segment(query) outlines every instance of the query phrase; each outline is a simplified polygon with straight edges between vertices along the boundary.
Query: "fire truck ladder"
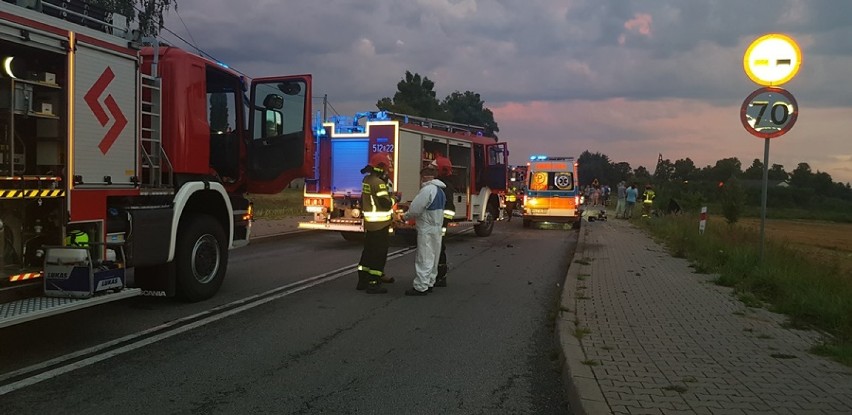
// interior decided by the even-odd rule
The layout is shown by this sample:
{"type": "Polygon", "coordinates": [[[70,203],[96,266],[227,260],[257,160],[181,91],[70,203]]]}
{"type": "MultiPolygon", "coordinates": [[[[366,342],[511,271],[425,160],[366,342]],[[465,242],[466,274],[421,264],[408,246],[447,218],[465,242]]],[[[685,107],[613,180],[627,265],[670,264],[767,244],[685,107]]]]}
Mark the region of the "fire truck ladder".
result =
{"type": "Polygon", "coordinates": [[[173,183],[172,166],[162,146],[161,120],[161,85],[158,77],[143,74],[141,83],[142,89],[142,123],[140,143],[142,158],[142,186],[149,188],[171,187],[173,183]]]}

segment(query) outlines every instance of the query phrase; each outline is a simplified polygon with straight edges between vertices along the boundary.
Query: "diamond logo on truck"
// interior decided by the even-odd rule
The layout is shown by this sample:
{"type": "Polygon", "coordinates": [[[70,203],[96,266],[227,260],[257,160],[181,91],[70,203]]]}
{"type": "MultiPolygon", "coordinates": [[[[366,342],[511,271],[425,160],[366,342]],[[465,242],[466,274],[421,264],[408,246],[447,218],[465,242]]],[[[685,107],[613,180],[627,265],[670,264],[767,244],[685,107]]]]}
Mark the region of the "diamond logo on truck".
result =
{"type": "Polygon", "coordinates": [[[84,96],[85,101],[91,109],[94,115],[103,128],[109,121],[111,116],[115,121],[113,125],[108,130],[98,146],[102,153],[106,154],[109,150],[127,124],[127,120],[114,99],[110,93],[103,99],[106,112],[100,102],[100,98],[115,76],[111,69],[108,66],[98,79],[84,96]]]}

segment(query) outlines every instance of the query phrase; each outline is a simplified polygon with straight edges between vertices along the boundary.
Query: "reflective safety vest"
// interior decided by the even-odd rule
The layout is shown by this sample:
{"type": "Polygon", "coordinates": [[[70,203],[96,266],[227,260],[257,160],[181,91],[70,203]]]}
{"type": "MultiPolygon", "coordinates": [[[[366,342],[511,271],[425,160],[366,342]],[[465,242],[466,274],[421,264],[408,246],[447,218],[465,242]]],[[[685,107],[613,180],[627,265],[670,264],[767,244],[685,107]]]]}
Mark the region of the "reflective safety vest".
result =
{"type": "Polygon", "coordinates": [[[655,197],[655,192],[652,190],[648,189],[643,193],[644,199],[643,203],[652,203],[652,201],[655,197]]]}

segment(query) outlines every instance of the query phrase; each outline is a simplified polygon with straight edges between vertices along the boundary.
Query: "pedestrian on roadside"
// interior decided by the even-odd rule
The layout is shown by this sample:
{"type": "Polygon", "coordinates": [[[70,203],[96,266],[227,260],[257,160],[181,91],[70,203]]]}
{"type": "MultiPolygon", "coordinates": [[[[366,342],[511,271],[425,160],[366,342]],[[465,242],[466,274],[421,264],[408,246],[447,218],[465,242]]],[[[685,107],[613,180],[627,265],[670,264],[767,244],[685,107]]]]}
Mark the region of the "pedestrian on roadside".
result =
{"type": "Polygon", "coordinates": [[[389,228],[392,222],[394,200],[388,182],[387,171],[391,164],[387,153],[377,153],[370,157],[369,164],[362,169],[361,173],[366,174],[362,182],[361,204],[364,218],[365,239],[361,257],[358,267],[358,282],[356,286],[356,290],[364,290],[369,294],[380,294],[387,293],[387,288],[381,286],[383,282],[392,283],[395,279],[383,275],[389,246],[389,228]]]}
{"type": "Polygon", "coordinates": [[[415,271],[416,275],[413,282],[413,287],[405,291],[406,296],[424,296],[435,284],[437,277],[444,209],[446,200],[443,190],[446,186],[444,182],[435,178],[437,174],[437,163],[434,161],[421,170],[421,188],[402,218],[406,221],[412,219],[416,219],[417,243],[415,262],[415,271]]]}
{"type": "Polygon", "coordinates": [[[626,206],[624,215],[626,219],[632,218],[633,210],[636,203],[638,196],[638,190],[637,185],[634,181],[626,190],[626,206]]]}
{"type": "Polygon", "coordinates": [[[626,201],[626,190],[625,181],[618,182],[617,191],[617,200],[616,213],[615,215],[616,219],[625,217],[626,201]]]}
{"type": "MultiPolygon", "coordinates": [[[[438,271],[434,287],[447,287],[447,282],[446,277],[448,270],[448,264],[446,252],[446,234],[449,223],[455,216],[453,175],[453,170],[451,161],[445,157],[438,157],[436,160],[438,171],[438,175],[437,179],[443,182],[445,186],[443,190],[446,200],[443,211],[443,217],[441,243],[438,265],[438,271]]],[[[509,215],[512,214],[510,209],[509,215]]]]}

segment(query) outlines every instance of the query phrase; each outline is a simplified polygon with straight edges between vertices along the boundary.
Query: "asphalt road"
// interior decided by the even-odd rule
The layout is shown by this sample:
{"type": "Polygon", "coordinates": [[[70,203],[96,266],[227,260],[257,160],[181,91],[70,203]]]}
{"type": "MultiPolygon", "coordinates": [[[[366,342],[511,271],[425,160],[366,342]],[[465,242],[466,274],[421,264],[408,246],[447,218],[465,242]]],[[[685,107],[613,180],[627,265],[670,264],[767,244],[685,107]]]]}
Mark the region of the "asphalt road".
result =
{"type": "Polygon", "coordinates": [[[558,347],[552,328],[559,294],[577,237],[577,231],[526,229],[517,221],[496,224],[494,235],[483,239],[467,233],[449,239],[450,268],[449,285],[425,297],[403,297],[413,276],[413,252],[400,244],[390,249],[397,252],[385,270],[398,278],[386,295],[369,295],[354,290],[355,276],[351,269],[360,256],[360,247],[344,241],[338,234],[321,232],[286,240],[265,242],[232,252],[228,276],[220,294],[211,301],[185,305],[168,299],[137,298],[28,323],[0,330],[0,413],[175,414],[289,413],[430,414],[561,414],[570,413],[559,370],[558,347]]]}

